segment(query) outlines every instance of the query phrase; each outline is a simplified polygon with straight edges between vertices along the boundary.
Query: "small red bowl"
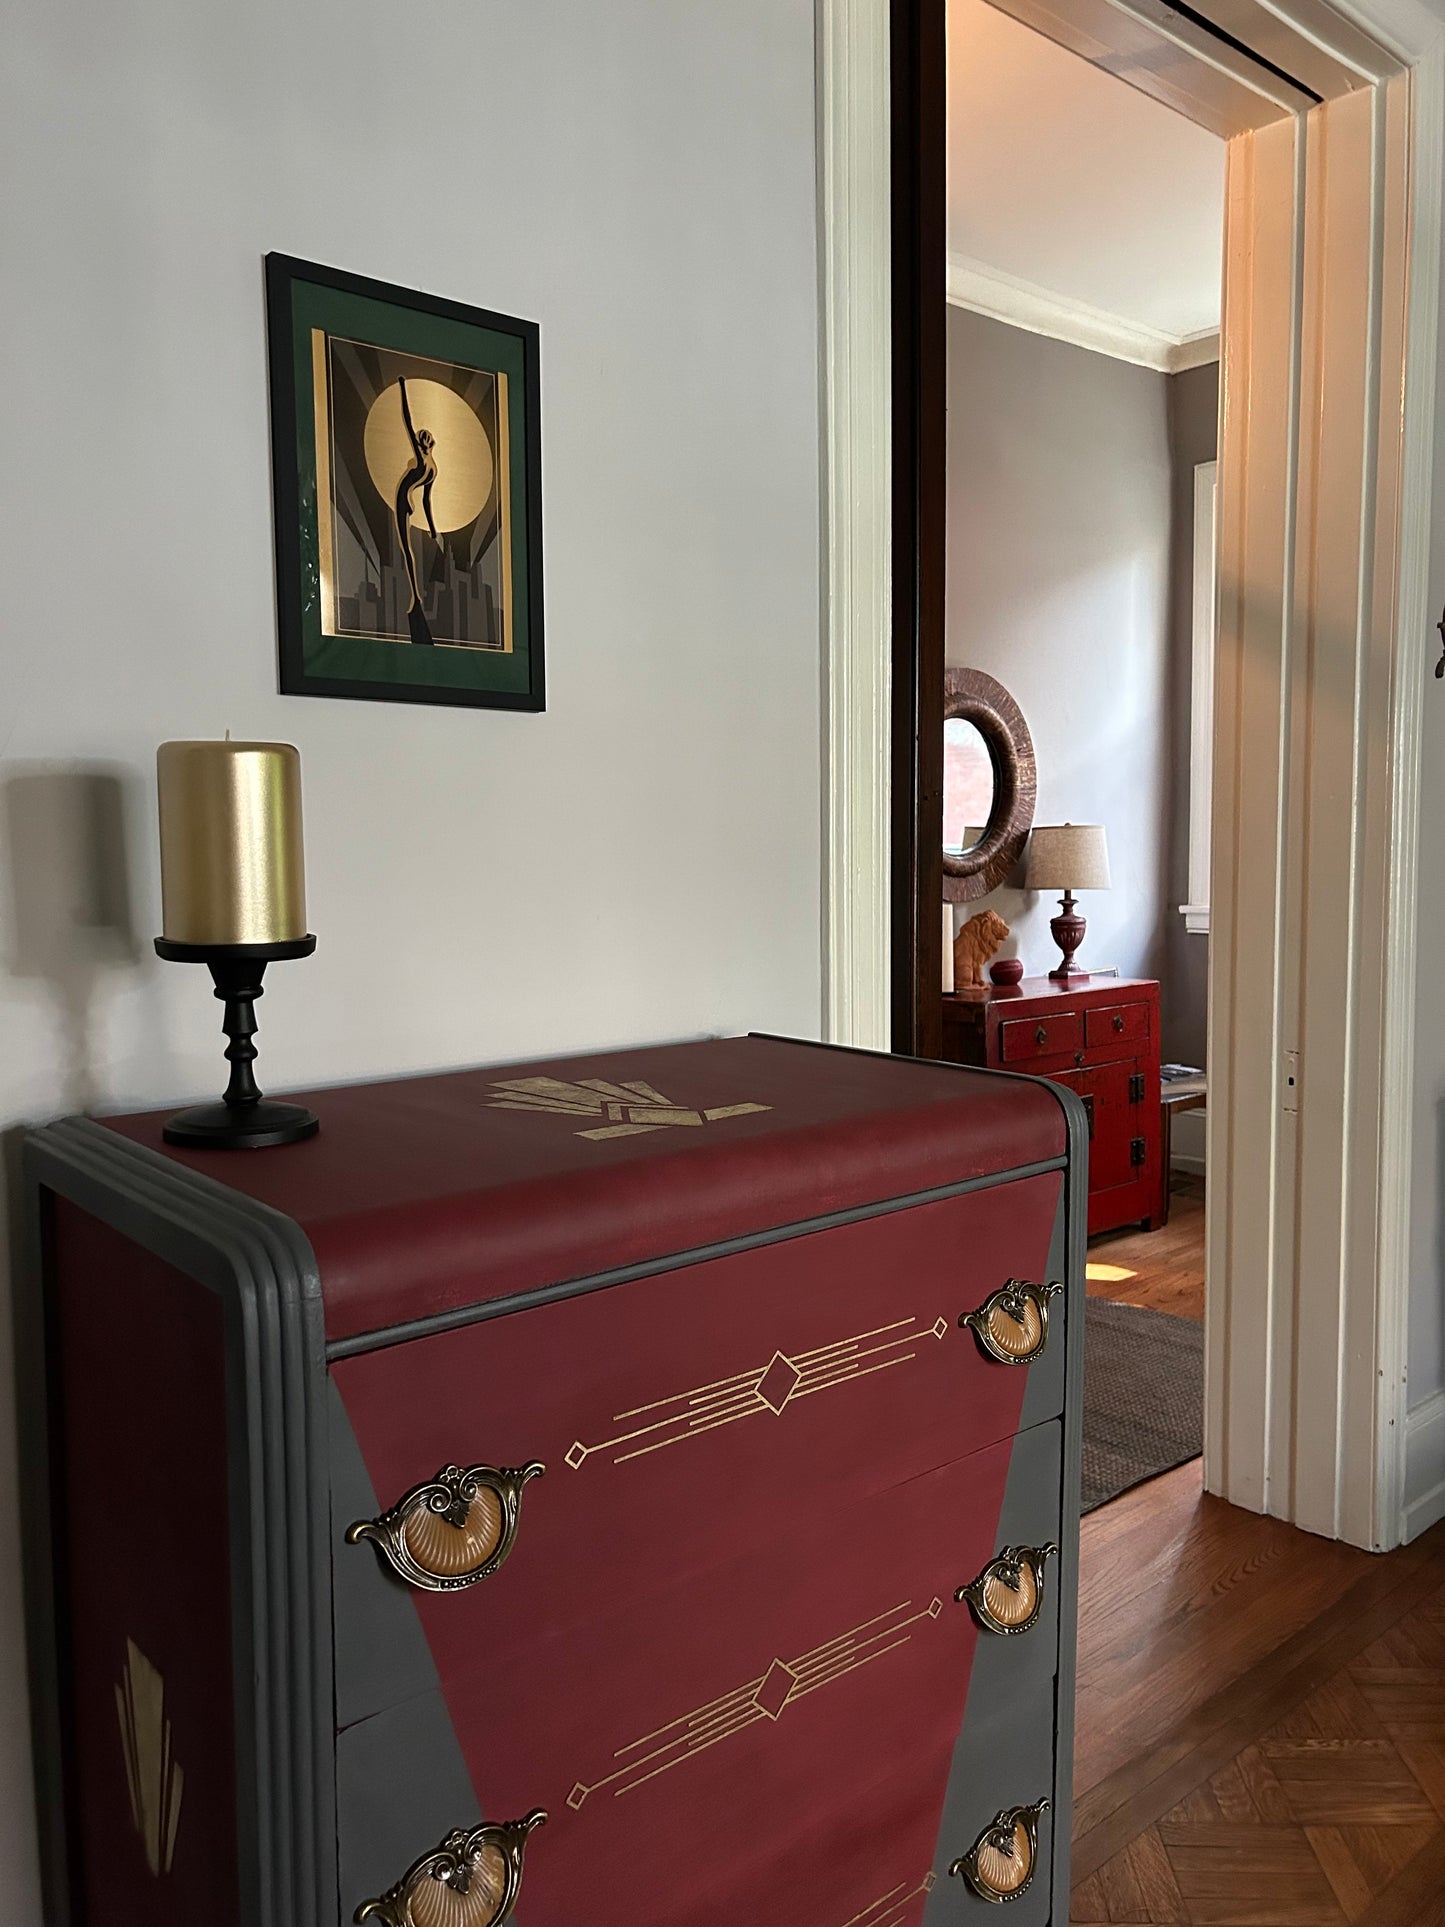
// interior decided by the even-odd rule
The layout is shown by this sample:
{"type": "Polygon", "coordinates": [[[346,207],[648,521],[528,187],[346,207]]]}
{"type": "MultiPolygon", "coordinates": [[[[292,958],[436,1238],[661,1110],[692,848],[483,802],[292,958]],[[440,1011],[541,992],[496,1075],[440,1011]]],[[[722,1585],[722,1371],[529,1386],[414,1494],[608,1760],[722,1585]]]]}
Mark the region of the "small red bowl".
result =
{"type": "Polygon", "coordinates": [[[1024,963],[1019,957],[999,959],[990,965],[990,978],[995,985],[1010,986],[1018,984],[1024,976],[1024,963]]]}

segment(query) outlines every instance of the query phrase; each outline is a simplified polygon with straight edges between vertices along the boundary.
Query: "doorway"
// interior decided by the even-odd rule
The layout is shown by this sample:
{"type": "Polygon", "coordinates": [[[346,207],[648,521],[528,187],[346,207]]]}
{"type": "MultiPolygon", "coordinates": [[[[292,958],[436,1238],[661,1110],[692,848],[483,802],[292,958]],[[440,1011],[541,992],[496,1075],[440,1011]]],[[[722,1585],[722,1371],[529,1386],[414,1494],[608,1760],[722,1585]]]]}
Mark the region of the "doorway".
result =
{"type": "Polygon", "coordinates": [[[1226,145],[1221,137],[982,0],[948,0],[947,425],[941,1056],[954,1062],[1047,1075],[1083,1099],[1089,1135],[1089,1304],[1083,1462],[1084,1512],[1202,1452],[1208,864],[1189,848],[1196,814],[1207,837],[1210,735],[1196,709],[1211,696],[1212,620],[1205,596],[1214,575],[1213,493],[1200,487],[1216,461],[1226,145]]]}
{"type": "MultiPolygon", "coordinates": [[[[1371,1549],[1400,1542],[1415,886],[1415,830],[1433,411],[1440,184],[1437,167],[1411,168],[1412,151],[1429,152],[1441,119],[1441,69],[1394,37],[1390,47],[1316,8],[1306,32],[1243,0],[1222,35],[1205,20],[1101,1],[1075,35],[1082,49],[1221,131],[1228,144],[1220,510],[1221,650],[1215,673],[1209,1160],[1218,1178],[1208,1220],[1206,1483],[1235,1503],[1371,1549]],[[1129,23],[1130,44],[1109,43],[1118,21],[1129,23]],[[1270,50],[1255,59],[1246,28],[1270,50]]],[[[863,928],[847,907],[882,892],[892,911],[885,950],[833,948],[863,983],[890,985],[892,1044],[931,1056],[939,1050],[942,743],[938,727],[945,627],[945,21],[942,0],[902,0],[892,13],[892,450],[891,699],[880,713],[835,647],[831,675],[830,825],[835,847],[885,857],[886,877],[857,864],[830,878],[830,927],[863,928]],[[863,768],[890,762],[891,840],[850,835],[868,816],[863,768]]],[[[831,551],[870,511],[830,494],[831,551]]],[[[1065,0],[1037,21],[1058,37],[1086,0],[1065,0]]],[[[862,372],[830,347],[832,380],[862,372]]]]}

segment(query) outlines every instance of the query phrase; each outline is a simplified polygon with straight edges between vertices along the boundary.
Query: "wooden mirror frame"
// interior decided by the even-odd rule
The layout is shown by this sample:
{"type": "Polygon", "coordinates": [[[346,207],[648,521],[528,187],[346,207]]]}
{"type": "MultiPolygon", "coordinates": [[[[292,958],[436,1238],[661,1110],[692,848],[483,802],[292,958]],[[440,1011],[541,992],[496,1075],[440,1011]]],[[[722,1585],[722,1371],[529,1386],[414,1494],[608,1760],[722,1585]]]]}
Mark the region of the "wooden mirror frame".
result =
{"type": "Polygon", "coordinates": [[[1007,690],[988,674],[970,668],[950,667],[944,671],[943,722],[958,717],[971,723],[982,734],[993,764],[995,784],[993,805],[983,838],[967,852],[942,851],[943,900],[953,903],[969,902],[987,895],[1004,882],[1020,860],[1033,821],[1036,801],[1036,767],[1032,739],[1021,710],[1007,690]]]}

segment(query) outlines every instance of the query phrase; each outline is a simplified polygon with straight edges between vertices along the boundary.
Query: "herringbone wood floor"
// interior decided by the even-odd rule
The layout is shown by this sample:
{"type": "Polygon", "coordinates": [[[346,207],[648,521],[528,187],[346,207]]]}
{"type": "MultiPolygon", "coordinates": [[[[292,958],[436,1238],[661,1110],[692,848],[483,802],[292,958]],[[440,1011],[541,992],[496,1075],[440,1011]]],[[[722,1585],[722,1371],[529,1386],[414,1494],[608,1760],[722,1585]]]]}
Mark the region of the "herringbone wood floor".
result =
{"type": "MultiPolygon", "coordinates": [[[[1197,1460],[1101,1508],[1083,1523],[1073,1927],[1445,1927],[1445,1526],[1383,1559],[1310,1536],[1203,1496],[1197,1460]]],[[[1194,1259],[1137,1235],[1097,1254],[1139,1270],[1109,1293],[1183,1312],[1196,1285],[1194,1259]]]]}

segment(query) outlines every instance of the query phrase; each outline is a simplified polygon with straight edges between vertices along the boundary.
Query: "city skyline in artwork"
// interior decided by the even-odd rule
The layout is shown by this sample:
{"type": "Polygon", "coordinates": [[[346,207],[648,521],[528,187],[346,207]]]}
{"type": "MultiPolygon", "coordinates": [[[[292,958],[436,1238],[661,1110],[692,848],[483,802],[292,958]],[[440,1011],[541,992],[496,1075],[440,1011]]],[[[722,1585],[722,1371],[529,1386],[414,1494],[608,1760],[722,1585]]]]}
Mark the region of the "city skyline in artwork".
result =
{"type": "Polygon", "coordinates": [[[381,347],[316,330],[312,334],[315,416],[318,554],[323,628],[328,634],[422,646],[509,653],[513,646],[507,376],[499,373],[381,347]]]}

